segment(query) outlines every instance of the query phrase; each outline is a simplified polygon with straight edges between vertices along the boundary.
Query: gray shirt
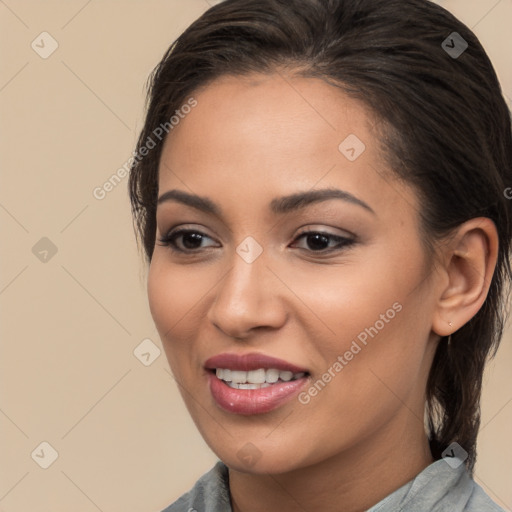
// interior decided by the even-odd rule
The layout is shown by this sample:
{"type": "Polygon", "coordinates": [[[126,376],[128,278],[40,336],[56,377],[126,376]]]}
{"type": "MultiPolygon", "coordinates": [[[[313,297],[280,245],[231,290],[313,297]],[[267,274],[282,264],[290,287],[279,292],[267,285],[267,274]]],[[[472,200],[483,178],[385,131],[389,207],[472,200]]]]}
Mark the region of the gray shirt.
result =
{"type": "MultiPolygon", "coordinates": [[[[454,469],[444,459],[440,459],[428,466],[412,480],[407,483],[370,508],[366,512],[505,512],[502,508],[495,504],[485,492],[471,477],[462,463],[454,469]]],[[[230,501],[228,467],[219,460],[216,465],[196,482],[192,489],[181,497],[162,512],[232,512],[230,501]]]]}

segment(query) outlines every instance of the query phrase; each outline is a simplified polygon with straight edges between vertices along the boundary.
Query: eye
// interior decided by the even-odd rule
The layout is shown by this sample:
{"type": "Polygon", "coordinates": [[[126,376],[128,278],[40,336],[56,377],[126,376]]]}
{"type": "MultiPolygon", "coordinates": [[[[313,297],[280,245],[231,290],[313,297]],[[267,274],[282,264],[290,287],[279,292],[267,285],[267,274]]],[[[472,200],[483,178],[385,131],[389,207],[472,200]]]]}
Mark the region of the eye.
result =
{"type": "MultiPolygon", "coordinates": [[[[210,247],[215,247],[215,244],[207,245],[203,245],[204,240],[213,240],[203,232],[192,229],[180,228],[170,232],[158,239],[160,245],[168,247],[174,252],[185,253],[190,253],[199,252],[198,249],[204,249],[210,247]]],[[[304,231],[295,238],[294,243],[298,240],[304,239],[307,247],[298,247],[312,252],[325,254],[342,250],[355,244],[356,240],[326,232],[318,231],[304,231]]]]}
{"type": "Polygon", "coordinates": [[[178,252],[195,252],[196,249],[201,249],[205,247],[200,244],[206,239],[211,239],[208,235],[196,230],[181,228],[168,233],[159,239],[160,245],[167,246],[172,250],[178,252]],[[181,247],[177,240],[181,239],[181,247]]]}
{"type": "Polygon", "coordinates": [[[298,236],[295,240],[299,240],[304,239],[308,247],[302,247],[313,252],[317,252],[328,253],[341,250],[350,246],[357,242],[353,239],[326,232],[318,231],[305,231],[298,236]],[[334,245],[328,246],[333,243],[334,241],[334,245]]]}

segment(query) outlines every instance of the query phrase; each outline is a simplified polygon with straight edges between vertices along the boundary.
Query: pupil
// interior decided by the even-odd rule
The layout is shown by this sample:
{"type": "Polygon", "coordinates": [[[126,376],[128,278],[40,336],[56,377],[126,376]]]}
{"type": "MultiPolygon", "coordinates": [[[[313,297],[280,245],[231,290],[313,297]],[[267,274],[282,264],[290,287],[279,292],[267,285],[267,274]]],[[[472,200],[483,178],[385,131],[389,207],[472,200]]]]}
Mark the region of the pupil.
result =
{"type": "Polygon", "coordinates": [[[323,246],[322,242],[325,242],[328,247],[329,238],[324,235],[320,234],[314,234],[312,235],[308,235],[307,239],[309,244],[312,249],[323,249],[327,248],[323,246]],[[319,244],[319,239],[321,240],[319,244]],[[310,242],[313,241],[312,243],[310,242]]]}
{"type": "Polygon", "coordinates": [[[202,237],[203,236],[197,233],[189,233],[184,235],[183,236],[183,245],[188,249],[193,249],[199,247],[201,242],[202,237]],[[187,243],[187,240],[191,240],[192,238],[192,242],[191,244],[187,243]],[[199,243],[198,244],[194,244],[194,240],[199,243]]]}

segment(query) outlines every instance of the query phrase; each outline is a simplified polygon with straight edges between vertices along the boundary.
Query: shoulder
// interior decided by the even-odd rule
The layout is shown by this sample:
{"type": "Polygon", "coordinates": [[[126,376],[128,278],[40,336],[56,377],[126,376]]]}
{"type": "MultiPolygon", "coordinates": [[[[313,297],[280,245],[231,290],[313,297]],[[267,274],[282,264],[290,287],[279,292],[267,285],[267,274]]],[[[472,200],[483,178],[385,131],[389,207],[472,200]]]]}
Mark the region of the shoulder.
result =
{"type": "Polygon", "coordinates": [[[369,510],[369,512],[506,512],[496,504],[474,480],[466,469],[462,460],[453,458],[447,462],[442,459],[435,462],[426,468],[412,480],[395,491],[369,510]]]}
{"type": "Polygon", "coordinates": [[[464,512],[505,512],[505,510],[495,503],[484,490],[479,484],[472,480],[473,488],[472,492],[464,510],[464,512]]]}
{"type": "Polygon", "coordinates": [[[228,478],[228,468],[219,460],[216,465],[209,471],[201,476],[190,490],[162,511],[160,512],[212,512],[220,510],[227,512],[231,512],[228,478]]]}
{"type": "Polygon", "coordinates": [[[462,460],[451,459],[447,462],[443,459],[437,461],[424,470],[412,483],[410,497],[410,502],[402,511],[428,510],[434,512],[506,512],[495,503],[486,493],[482,487],[475,481],[467,470],[462,460]]]}

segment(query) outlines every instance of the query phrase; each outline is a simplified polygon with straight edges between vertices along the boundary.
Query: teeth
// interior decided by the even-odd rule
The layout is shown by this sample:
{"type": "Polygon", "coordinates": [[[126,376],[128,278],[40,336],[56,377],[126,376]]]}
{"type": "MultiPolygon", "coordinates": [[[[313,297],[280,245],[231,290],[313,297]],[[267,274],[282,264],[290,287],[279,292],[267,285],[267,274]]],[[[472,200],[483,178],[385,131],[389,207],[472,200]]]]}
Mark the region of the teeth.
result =
{"type": "Polygon", "coordinates": [[[232,370],[231,373],[231,381],[234,383],[243,383],[247,382],[247,372],[245,371],[240,371],[232,370]]]}
{"type": "Polygon", "coordinates": [[[292,379],[293,375],[294,374],[290,371],[282,371],[281,373],[280,371],[280,376],[281,380],[285,381],[289,381],[292,379]]]}
{"type": "Polygon", "coordinates": [[[281,371],[277,369],[266,369],[262,368],[249,371],[244,371],[216,368],[216,376],[230,385],[230,387],[240,389],[257,389],[270,386],[279,380],[286,382],[299,379],[305,377],[305,372],[294,373],[290,371],[281,371]]]}
{"type": "Polygon", "coordinates": [[[268,369],[266,372],[266,382],[273,383],[277,382],[277,381],[279,378],[279,370],[275,369],[268,369]]]}
{"type": "Polygon", "coordinates": [[[261,384],[265,382],[266,378],[266,371],[263,369],[258,369],[256,370],[248,371],[247,374],[247,381],[248,383],[257,384],[261,384]]]}

